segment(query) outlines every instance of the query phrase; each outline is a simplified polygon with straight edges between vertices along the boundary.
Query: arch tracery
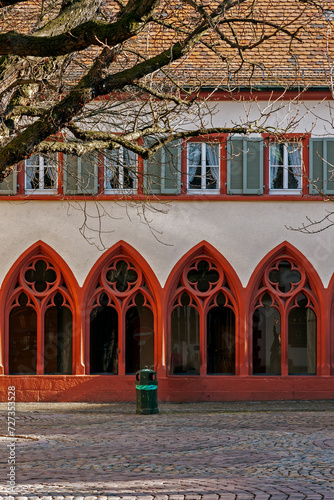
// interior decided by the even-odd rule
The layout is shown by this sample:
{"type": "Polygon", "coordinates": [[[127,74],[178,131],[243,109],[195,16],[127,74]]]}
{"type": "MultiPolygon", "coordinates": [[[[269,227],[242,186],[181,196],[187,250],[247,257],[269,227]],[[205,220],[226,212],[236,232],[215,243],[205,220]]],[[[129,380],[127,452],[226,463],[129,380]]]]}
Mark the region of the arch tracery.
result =
{"type": "Polygon", "coordinates": [[[9,374],[41,374],[45,373],[66,374],[72,374],[73,358],[73,319],[74,303],[60,267],[55,261],[40,250],[27,259],[17,272],[7,295],[6,306],[6,324],[8,352],[8,365],[7,369],[9,374]]]}
{"type": "Polygon", "coordinates": [[[255,290],[252,303],[253,317],[253,373],[277,375],[316,374],[317,366],[317,327],[318,305],[316,296],[311,286],[309,278],[305,269],[295,258],[287,252],[281,252],[271,259],[264,269],[255,290]]]}
{"type": "Polygon", "coordinates": [[[237,303],[230,286],[229,280],[223,267],[209,252],[202,249],[193,256],[189,258],[175,279],[169,302],[170,317],[169,321],[170,341],[170,372],[175,375],[185,374],[189,375],[210,374],[235,374],[236,355],[235,328],[237,310],[237,303]]]}
{"type": "Polygon", "coordinates": [[[155,309],[154,298],[140,265],[121,248],[112,257],[104,262],[95,278],[95,284],[91,290],[91,295],[88,301],[88,309],[90,316],[89,326],[90,336],[89,346],[90,358],[90,373],[119,374],[122,370],[126,373],[133,373],[145,366],[154,367],[154,327],[155,309]]]}

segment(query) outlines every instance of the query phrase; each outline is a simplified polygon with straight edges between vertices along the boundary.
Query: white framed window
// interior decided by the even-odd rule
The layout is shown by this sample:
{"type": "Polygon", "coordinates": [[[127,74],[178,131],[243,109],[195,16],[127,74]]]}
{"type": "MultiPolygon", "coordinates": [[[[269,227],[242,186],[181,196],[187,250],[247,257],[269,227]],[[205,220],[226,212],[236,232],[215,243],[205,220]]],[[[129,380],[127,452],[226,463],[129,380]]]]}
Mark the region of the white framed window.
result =
{"type": "Polygon", "coordinates": [[[296,142],[280,143],[272,142],[269,146],[270,150],[269,159],[270,181],[270,194],[300,194],[302,189],[302,148],[301,144],[296,142]]]}
{"type": "Polygon", "coordinates": [[[220,143],[188,142],[187,149],[187,191],[202,192],[216,194],[220,192],[220,143]]]}
{"type": "Polygon", "coordinates": [[[121,148],[111,151],[107,150],[104,154],[104,189],[106,194],[125,192],[135,192],[137,188],[137,155],[126,148],[120,147],[121,148]]]}
{"type": "Polygon", "coordinates": [[[58,168],[56,158],[51,156],[49,157],[38,155],[33,155],[25,161],[25,191],[29,193],[43,192],[52,194],[57,193],[58,175],[58,168]]]}

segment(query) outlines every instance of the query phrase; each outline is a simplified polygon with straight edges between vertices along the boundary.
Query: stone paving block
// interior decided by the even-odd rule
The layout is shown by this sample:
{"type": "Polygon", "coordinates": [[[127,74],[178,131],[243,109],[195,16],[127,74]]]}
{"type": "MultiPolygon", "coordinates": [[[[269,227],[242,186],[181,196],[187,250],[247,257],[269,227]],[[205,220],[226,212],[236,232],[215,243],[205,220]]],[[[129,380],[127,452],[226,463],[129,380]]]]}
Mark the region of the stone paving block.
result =
{"type": "MultiPolygon", "coordinates": [[[[57,404],[53,405],[22,403],[19,410],[20,434],[26,437],[17,443],[20,448],[17,473],[23,483],[17,489],[17,495],[2,495],[5,500],[27,496],[29,500],[86,500],[90,498],[97,500],[213,500],[282,500],[286,499],[325,500],[334,499],[333,468],[334,434],[334,402],[323,402],[318,405],[301,402],[281,403],[242,403],[182,404],[164,404],[158,419],[138,419],[133,411],[133,406],[124,404],[114,405],[57,404]],[[26,438],[38,436],[38,441],[26,438]]],[[[0,441],[0,456],[6,453],[5,444],[0,441]]]]}

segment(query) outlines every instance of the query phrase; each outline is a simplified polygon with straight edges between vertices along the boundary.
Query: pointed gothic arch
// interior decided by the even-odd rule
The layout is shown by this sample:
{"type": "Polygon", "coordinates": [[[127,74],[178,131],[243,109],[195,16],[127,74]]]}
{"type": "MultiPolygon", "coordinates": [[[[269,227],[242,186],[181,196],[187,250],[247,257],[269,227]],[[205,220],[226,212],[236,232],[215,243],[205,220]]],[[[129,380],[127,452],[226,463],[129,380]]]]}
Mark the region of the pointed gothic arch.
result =
{"type": "Polygon", "coordinates": [[[253,274],[248,285],[249,307],[249,329],[253,351],[249,353],[251,370],[254,375],[262,374],[283,376],[292,375],[316,375],[319,370],[321,352],[320,325],[323,296],[323,286],[318,275],[308,260],[297,249],[287,242],[283,242],[266,255],[258,265],[253,274]]]}
{"type": "Polygon", "coordinates": [[[42,241],[38,241],[23,253],[12,266],[5,277],[1,291],[0,303],[3,309],[1,316],[3,374],[10,374],[38,375],[47,374],[75,374],[77,367],[75,361],[79,348],[79,336],[75,334],[77,327],[77,312],[79,308],[78,293],[78,285],[70,268],[54,250],[42,241]]]}
{"type": "Polygon", "coordinates": [[[87,277],[84,286],[83,301],[86,310],[85,327],[85,362],[87,370],[90,374],[108,374],[118,375],[131,374],[146,366],[157,367],[160,334],[158,317],[160,314],[161,288],[155,275],[143,257],[127,243],[121,241],[108,250],[96,263],[87,277]]]}
{"type": "Polygon", "coordinates": [[[239,322],[241,306],[242,285],[233,268],[223,256],[207,242],[201,242],[183,256],[174,267],[169,276],[165,286],[166,302],[166,349],[170,375],[233,375],[237,373],[240,343],[237,339],[239,328],[239,322]]]}

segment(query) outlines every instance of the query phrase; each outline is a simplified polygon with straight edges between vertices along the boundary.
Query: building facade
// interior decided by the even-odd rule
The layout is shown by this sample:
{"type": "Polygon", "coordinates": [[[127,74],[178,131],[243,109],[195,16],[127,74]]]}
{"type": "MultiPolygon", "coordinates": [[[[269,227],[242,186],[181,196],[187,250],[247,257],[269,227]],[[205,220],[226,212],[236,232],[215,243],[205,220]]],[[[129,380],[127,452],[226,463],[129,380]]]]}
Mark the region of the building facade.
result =
{"type": "Polygon", "coordinates": [[[148,365],[157,371],[159,400],[170,401],[204,401],[298,399],[326,399],[334,397],[334,252],[334,231],[330,229],[306,235],[304,229],[312,219],[311,231],[330,225],[331,198],[334,193],[332,171],[334,160],[334,134],[331,127],[332,97],[328,89],[310,89],[294,103],[298,91],[270,93],[263,91],[254,96],[247,92],[232,95],[216,92],[214,103],[213,126],[222,127],[266,118],[264,133],[241,135],[216,134],[173,143],[145,163],[122,149],[116,162],[112,156],[56,157],[33,156],[1,187],[0,293],[1,321],[0,390],[2,401],[7,399],[7,386],[15,386],[19,401],[133,401],[135,397],[135,372],[148,365]],[[271,127],[281,133],[270,134],[271,127]]]}

